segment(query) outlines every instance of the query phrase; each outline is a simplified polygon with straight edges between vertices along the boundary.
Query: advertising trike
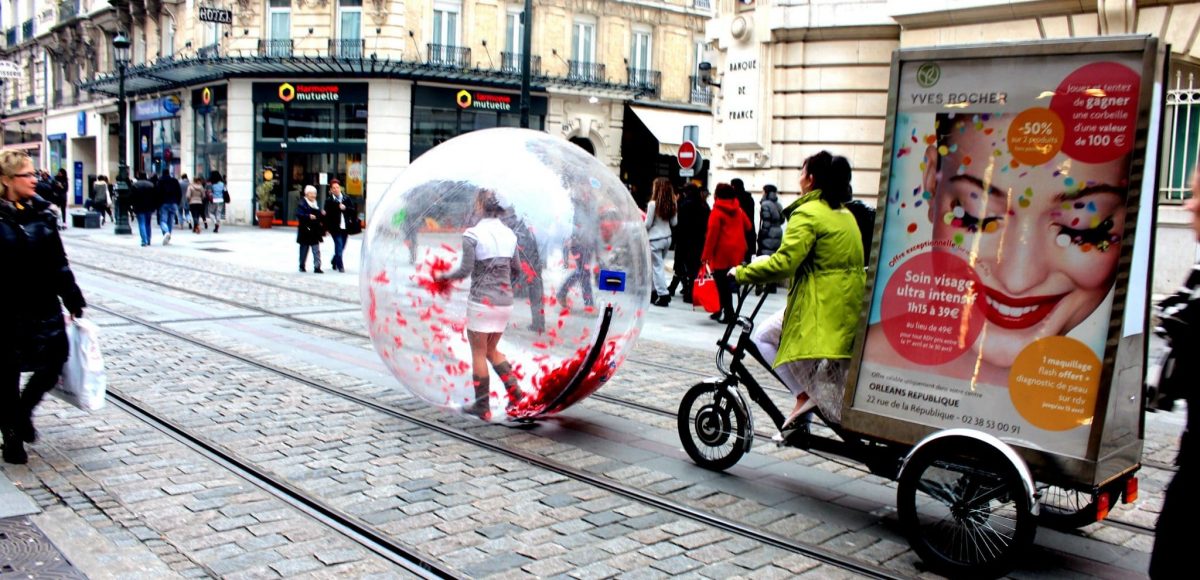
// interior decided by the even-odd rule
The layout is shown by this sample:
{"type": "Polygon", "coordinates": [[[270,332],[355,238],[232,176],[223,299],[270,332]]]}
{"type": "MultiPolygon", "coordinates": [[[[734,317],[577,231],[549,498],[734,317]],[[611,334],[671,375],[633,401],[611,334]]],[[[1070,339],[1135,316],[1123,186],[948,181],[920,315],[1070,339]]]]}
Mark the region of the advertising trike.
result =
{"type": "MultiPolygon", "coordinates": [[[[913,548],[932,570],[954,577],[1002,576],[1032,543],[1038,524],[1071,529],[1102,519],[1120,502],[1135,501],[1143,441],[1143,383],[1147,346],[1149,267],[1153,247],[1154,176],[1158,136],[1163,50],[1153,37],[1133,37],[899,50],[893,56],[887,124],[874,235],[867,263],[867,289],[837,422],[827,421],[829,430],[788,432],[784,444],[850,457],[878,475],[897,481],[898,516],[913,548]]],[[[677,423],[686,452],[701,466],[722,471],[736,463],[755,441],[751,400],[780,428],[785,418],[746,366],[749,359],[770,368],[750,339],[762,300],[747,316],[740,310],[718,345],[717,365],[723,376],[693,386],[682,400],[677,423]]],[[[742,306],[753,301],[743,287],[742,306]]]]}

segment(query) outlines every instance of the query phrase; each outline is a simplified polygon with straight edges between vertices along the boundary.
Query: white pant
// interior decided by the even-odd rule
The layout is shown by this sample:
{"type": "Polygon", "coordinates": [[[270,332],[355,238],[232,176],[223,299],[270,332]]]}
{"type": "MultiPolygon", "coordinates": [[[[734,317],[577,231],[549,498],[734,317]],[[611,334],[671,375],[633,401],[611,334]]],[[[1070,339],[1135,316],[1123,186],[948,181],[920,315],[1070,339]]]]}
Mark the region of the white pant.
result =
{"type": "MultiPolygon", "coordinates": [[[[849,368],[850,359],[802,359],[776,366],[774,370],[792,394],[798,396],[802,393],[806,393],[816,401],[826,419],[840,424],[842,398],[849,368]]],[[[751,339],[767,361],[774,365],[780,343],[785,309],[781,309],[761,324],[756,326],[751,339]]]]}

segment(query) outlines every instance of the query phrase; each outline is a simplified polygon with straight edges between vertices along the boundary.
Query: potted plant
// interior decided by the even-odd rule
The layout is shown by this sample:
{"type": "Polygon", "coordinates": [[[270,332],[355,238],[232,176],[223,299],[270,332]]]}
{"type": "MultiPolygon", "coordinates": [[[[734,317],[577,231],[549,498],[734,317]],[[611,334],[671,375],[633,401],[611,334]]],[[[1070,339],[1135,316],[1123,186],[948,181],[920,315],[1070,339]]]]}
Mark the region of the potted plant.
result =
{"type": "Polygon", "coordinates": [[[274,181],[268,180],[264,180],[256,187],[256,218],[260,228],[271,228],[275,217],[274,206],[276,201],[274,191],[276,185],[274,181]]]}

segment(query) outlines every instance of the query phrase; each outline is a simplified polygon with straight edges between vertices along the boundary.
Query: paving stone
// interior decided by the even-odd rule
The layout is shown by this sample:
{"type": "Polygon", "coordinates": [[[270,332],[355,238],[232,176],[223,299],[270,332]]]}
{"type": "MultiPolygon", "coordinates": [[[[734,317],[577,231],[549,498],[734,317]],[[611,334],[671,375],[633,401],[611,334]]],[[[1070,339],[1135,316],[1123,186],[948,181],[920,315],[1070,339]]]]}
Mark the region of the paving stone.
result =
{"type": "Polygon", "coordinates": [[[470,577],[478,578],[508,571],[515,569],[519,569],[533,561],[529,558],[520,554],[510,553],[494,555],[487,558],[462,567],[462,571],[470,577]]]}
{"type": "Polygon", "coordinates": [[[684,552],[683,548],[673,544],[667,543],[658,543],[643,548],[638,552],[656,560],[661,560],[675,556],[684,552]]]}

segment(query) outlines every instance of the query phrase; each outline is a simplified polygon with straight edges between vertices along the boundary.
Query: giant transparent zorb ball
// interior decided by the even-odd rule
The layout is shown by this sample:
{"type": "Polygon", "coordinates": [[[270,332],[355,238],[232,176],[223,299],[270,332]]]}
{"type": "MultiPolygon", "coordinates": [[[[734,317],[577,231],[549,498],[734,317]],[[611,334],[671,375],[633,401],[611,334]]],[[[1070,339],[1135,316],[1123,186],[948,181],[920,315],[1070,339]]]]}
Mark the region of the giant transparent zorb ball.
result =
{"type": "Polygon", "coordinates": [[[651,289],[648,244],[641,212],[617,176],[584,150],[564,140],[530,130],[502,128],[477,131],[451,139],[421,156],[395,180],[371,214],[364,245],[360,286],[369,331],[376,350],[399,382],[415,395],[433,405],[497,420],[527,420],[558,413],[596,391],[614,374],[638,336],[651,289]],[[462,265],[464,238],[468,233],[476,239],[476,259],[498,260],[492,253],[515,237],[515,255],[507,281],[491,273],[451,281],[441,278],[462,265]],[[488,379],[480,381],[467,327],[501,330],[496,350],[508,360],[508,366],[483,363],[488,379]],[[481,207],[481,191],[495,200],[489,212],[481,207]],[[510,310],[501,304],[505,293],[513,296],[510,310]]]}

